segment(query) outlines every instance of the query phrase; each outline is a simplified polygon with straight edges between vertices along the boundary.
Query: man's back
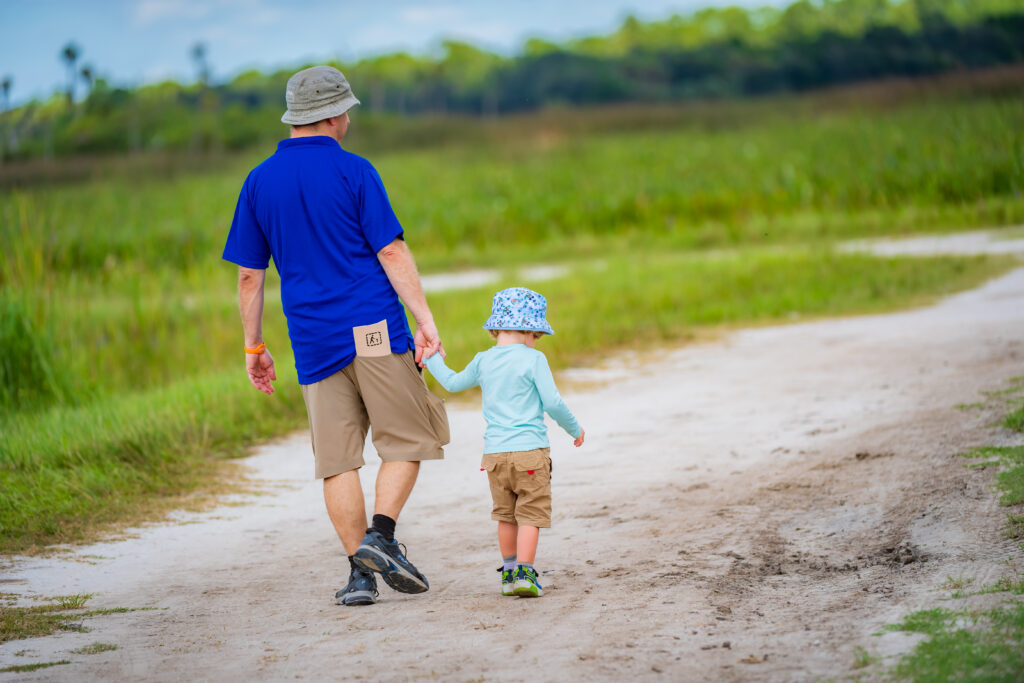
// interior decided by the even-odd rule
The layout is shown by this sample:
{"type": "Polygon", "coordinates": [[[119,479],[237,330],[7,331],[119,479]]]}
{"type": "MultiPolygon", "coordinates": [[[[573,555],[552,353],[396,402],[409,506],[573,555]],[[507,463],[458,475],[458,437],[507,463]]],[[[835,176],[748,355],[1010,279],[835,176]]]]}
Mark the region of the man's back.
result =
{"type": "Polygon", "coordinates": [[[351,328],[387,320],[392,352],[401,353],[413,348],[404,310],[377,257],[377,252],[404,234],[377,173],[365,159],[344,151],[334,139],[322,136],[283,139],[275,153],[249,174],[242,191],[223,257],[248,268],[266,268],[271,255],[281,276],[283,309],[287,317],[300,383],[309,384],[320,380],[348,365],[355,355],[351,328]]]}

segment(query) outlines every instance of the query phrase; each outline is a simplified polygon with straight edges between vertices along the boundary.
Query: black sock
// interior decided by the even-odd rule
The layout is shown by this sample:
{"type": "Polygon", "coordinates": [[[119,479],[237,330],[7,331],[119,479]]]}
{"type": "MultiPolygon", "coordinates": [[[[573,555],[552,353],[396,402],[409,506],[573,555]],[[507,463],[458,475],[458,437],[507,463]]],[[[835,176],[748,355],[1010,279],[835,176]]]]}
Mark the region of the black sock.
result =
{"type": "Polygon", "coordinates": [[[386,515],[378,514],[374,514],[372,520],[372,529],[381,533],[387,541],[393,541],[396,524],[396,521],[386,515]]]}
{"type": "Polygon", "coordinates": [[[361,567],[358,567],[354,562],[354,555],[347,555],[350,565],[350,569],[354,571],[359,570],[361,570],[361,567]]]}

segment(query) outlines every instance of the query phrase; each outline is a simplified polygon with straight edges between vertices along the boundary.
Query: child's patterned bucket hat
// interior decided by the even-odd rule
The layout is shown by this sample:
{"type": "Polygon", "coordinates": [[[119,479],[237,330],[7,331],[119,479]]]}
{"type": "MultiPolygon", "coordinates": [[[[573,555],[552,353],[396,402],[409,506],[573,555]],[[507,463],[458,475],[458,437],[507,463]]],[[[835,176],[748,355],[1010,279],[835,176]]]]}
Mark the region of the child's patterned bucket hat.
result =
{"type": "Polygon", "coordinates": [[[499,291],[494,295],[491,315],[482,327],[488,330],[516,330],[540,332],[551,335],[555,333],[546,319],[546,298],[540,294],[524,287],[514,287],[499,291]]]}

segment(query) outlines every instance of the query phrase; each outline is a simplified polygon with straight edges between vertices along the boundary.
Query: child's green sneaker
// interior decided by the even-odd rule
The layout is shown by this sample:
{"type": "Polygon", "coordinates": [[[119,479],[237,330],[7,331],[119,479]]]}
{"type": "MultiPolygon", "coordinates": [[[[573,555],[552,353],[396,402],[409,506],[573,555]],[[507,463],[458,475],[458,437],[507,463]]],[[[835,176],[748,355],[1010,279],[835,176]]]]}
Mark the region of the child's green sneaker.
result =
{"type": "Polygon", "coordinates": [[[526,567],[522,565],[518,565],[515,571],[513,589],[514,595],[521,597],[542,597],[543,591],[538,579],[537,572],[531,567],[526,567]]]}
{"type": "Polygon", "coordinates": [[[505,570],[503,566],[499,566],[496,570],[501,573],[501,592],[503,596],[514,596],[515,572],[513,569],[505,570]]]}

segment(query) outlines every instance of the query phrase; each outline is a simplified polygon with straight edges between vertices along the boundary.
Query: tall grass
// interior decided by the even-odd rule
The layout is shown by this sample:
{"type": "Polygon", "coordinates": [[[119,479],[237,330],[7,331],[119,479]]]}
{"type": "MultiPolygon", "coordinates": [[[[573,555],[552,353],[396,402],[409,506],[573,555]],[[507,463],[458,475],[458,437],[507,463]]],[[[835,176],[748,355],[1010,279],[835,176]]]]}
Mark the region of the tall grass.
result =
{"type": "Polygon", "coordinates": [[[45,322],[40,322],[23,298],[0,291],[0,380],[0,408],[4,413],[19,410],[26,410],[42,405],[68,402],[72,397],[72,385],[66,372],[60,367],[53,332],[45,322]]]}
{"type": "MultiPolygon", "coordinates": [[[[1024,220],[1021,193],[1024,188],[1024,96],[917,103],[882,112],[833,112],[818,116],[800,111],[734,127],[711,128],[680,123],[678,128],[621,132],[598,137],[539,133],[503,143],[369,154],[385,181],[397,212],[421,261],[437,267],[473,259],[482,249],[495,258],[507,250],[525,257],[539,245],[565,246],[624,235],[669,241],[678,246],[706,247],[756,242],[788,242],[907,230],[940,230],[964,224],[998,224],[1024,220]]],[[[105,282],[145,275],[149,269],[184,270],[218,257],[244,175],[255,158],[249,157],[228,171],[156,181],[91,183],[80,186],[12,192],[0,197],[0,236],[9,249],[0,265],[0,284],[31,285],[76,274],[105,282]]]]}

